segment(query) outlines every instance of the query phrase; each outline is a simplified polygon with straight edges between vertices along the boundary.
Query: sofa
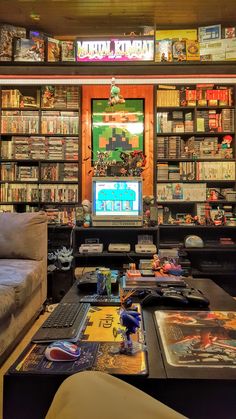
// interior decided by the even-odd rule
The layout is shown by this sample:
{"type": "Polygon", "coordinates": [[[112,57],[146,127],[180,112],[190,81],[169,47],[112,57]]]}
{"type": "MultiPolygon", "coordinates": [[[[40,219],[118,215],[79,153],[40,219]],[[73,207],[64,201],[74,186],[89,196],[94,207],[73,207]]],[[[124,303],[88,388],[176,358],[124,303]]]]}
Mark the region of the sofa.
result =
{"type": "Polygon", "coordinates": [[[36,212],[32,213],[0,213],[0,366],[29,328],[40,312],[46,299],[47,289],[47,218],[44,212],[36,212]]]}

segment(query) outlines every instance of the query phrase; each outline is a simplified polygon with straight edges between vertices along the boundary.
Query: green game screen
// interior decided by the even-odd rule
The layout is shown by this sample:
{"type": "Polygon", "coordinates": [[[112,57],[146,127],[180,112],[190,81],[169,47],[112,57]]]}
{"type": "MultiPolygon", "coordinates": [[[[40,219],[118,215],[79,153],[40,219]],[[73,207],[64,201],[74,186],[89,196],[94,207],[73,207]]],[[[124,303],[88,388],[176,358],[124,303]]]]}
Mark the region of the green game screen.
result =
{"type": "Polygon", "coordinates": [[[126,99],[125,103],[113,105],[113,107],[108,105],[108,100],[104,99],[92,99],[92,139],[93,161],[97,161],[97,151],[106,151],[110,152],[110,160],[120,161],[120,152],[131,152],[135,150],[139,150],[144,151],[144,99],[126,99]]]}

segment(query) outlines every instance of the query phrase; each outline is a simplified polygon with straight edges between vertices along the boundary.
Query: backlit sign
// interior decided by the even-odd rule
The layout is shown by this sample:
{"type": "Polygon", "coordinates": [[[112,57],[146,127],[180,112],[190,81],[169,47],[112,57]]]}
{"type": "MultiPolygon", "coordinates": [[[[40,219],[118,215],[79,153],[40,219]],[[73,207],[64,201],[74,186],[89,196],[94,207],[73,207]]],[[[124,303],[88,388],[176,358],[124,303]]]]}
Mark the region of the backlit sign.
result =
{"type": "Polygon", "coordinates": [[[153,61],[154,57],[154,39],[150,37],[142,37],[144,38],[136,37],[138,38],[126,39],[122,38],[120,39],[98,40],[77,40],[76,43],[77,48],[76,53],[76,61],[83,62],[113,62],[136,61],[153,61]]]}

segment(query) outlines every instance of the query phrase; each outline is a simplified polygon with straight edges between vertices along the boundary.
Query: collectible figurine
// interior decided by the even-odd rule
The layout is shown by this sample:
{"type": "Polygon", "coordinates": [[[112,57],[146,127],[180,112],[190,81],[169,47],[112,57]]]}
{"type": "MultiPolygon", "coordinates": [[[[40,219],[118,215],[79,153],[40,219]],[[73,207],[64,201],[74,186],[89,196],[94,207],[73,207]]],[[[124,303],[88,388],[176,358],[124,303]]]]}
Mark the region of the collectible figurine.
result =
{"type": "Polygon", "coordinates": [[[108,103],[110,106],[114,106],[116,104],[125,103],[125,100],[121,94],[120,96],[120,88],[115,85],[115,78],[112,78],[111,83],[110,97],[108,103]]]}
{"type": "Polygon", "coordinates": [[[83,226],[86,227],[90,227],[91,223],[91,202],[89,200],[85,199],[82,201],[83,215],[84,219],[83,226]]]}
{"type": "Polygon", "coordinates": [[[160,260],[158,255],[156,254],[153,255],[152,266],[152,270],[159,270],[160,268],[160,260]]]}
{"type": "Polygon", "coordinates": [[[122,341],[120,344],[118,352],[116,347],[112,352],[114,353],[127,354],[131,355],[137,352],[140,348],[138,342],[134,342],[139,346],[134,349],[134,345],[130,335],[135,334],[140,327],[141,318],[141,314],[136,310],[131,308],[132,306],[132,301],[131,297],[135,292],[132,290],[125,295],[121,294],[120,325],[125,327],[117,329],[114,327],[113,332],[114,337],[117,337],[119,333],[122,337],[122,341]]]}
{"type": "Polygon", "coordinates": [[[218,210],[216,215],[215,216],[213,221],[215,226],[220,226],[225,224],[225,222],[224,211],[222,210],[218,207],[217,210],[218,210]]]}

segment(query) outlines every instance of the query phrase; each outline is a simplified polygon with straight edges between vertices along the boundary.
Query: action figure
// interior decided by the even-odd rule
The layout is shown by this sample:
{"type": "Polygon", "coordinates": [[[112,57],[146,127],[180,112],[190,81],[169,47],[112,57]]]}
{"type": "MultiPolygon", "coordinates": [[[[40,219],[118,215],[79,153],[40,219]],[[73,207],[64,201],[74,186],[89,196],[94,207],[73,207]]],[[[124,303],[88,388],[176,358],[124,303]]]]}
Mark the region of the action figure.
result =
{"type": "Polygon", "coordinates": [[[135,349],[130,335],[135,334],[140,327],[141,318],[141,314],[135,309],[131,309],[132,303],[131,295],[135,292],[132,290],[125,295],[123,293],[121,296],[120,321],[120,324],[126,328],[113,329],[113,335],[116,337],[119,333],[122,337],[122,341],[118,351],[116,349],[112,352],[115,353],[127,354],[131,355],[137,352],[137,348],[135,349]]]}
{"type": "Polygon", "coordinates": [[[111,106],[115,106],[113,105],[118,104],[125,103],[125,100],[121,94],[120,96],[120,88],[115,85],[115,78],[112,78],[111,83],[110,97],[108,101],[108,104],[111,106]]]}

